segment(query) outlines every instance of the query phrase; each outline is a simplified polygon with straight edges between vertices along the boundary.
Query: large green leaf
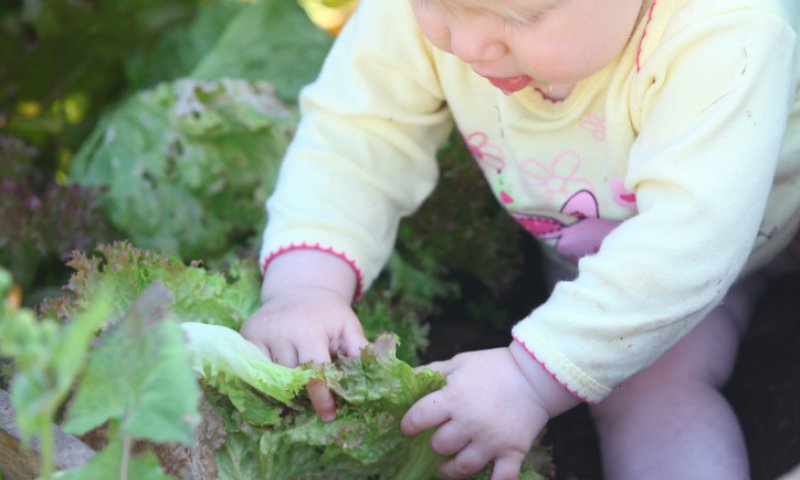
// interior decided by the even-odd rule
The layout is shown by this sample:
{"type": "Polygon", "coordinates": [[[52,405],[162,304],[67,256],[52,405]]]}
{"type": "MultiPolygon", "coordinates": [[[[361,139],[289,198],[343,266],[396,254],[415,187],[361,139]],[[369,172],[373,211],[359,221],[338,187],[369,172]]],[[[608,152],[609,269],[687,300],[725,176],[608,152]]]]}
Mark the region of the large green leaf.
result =
{"type": "MultiPolygon", "coordinates": [[[[4,302],[0,307],[0,356],[13,358],[16,362],[14,375],[11,381],[11,399],[17,415],[17,423],[25,438],[49,430],[55,419],[57,411],[69,394],[75,379],[85,364],[87,354],[99,326],[108,319],[111,311],[111,303],[107,292],[98,291],[95,303],[88,309],[80,313],[68,324],[60,327],[52,320],[38,321],[32,310],[18,309],[4,302]]],[[[4,298],[10,283],[10,276],[7,271],[0,269],[0,300],[4,298]]]]}
{"type": "Polygon", "coordinates": [[[204,382],[220,391],[233,399],[238,399],[233,404],[239,404],[241,391],[247,391],[251,388],[282,403],[288,404],[314,375],[311,371],[298,368],[292,369],[270,362],[256,346],[242,337],[237,331],[225,327],[191,322],[185,322],[181,326],[187,338],[195,368],[204,382]]]}
{"type": "Polygon", "coordinates": [[[292,135],[296,121],[293,113],[276,99],[272,85],[262,81],[221,79],[213,81],[181,80],[136,94],[107,114],[73,160],[69,173],[71,181],[86,186],[103,187],[106,193],[102,198],[103,209],[113,224],[137,246],[165,250],[186,260],[214,258],[260,234],[265,223],[264,201],[272,189],[284,151],[292,135]]]}
{"type": "Polygon", "coordinates": [[[251,4],[238,3],[231,0],[218,0],[200,5],[192,22],[165,33],[151,51],[137,52],[127,60],[126,65],[133,89],[149,88],[160,82],[176,80],[183,77],[208,80],[215,80],[225,77],[255,81],[267,80],[277,85],[279,98],[288,102],[295,102],[300,89],[315,78],[332,43],[332,38],[314,26],[294,0],[260,0],[251,4]]]}
{"type": "Polygon", "coordinates": [[[167,313],[168,293],[164,287],[156,283],[145,291],[132,306],[124,318],[110,328],[99,340],[99,344],[91,353],[86,373],[81,380],[74,400],[70,404],[64,429],[72,433],[82,434],[109,421],[119,422],[119,429],[125,437],[162,442],[192,443],[194,428],[199,421],[198,406],[200,395],[178,322],[167,313]]]}
{"type": "Polygon", "coordinates": [[[188,76],[194,78],[212,80],[224,76],[255,81],[268,80],[276,85],[279,97],[286,101],[296,101],[299,90],[315,78],[332,43],[332,37],[314,26],[295,0],[261,0],[248,8],[244,8],[231,22],[216,44],[188,76]]]}
{"type": "Polygon", "coordinates": [[[150,452],[139,455],[132,455],[125,450],[129,447],[120,439],[116,439],[104,448],[99,454],[95,456],[85,465],[79,468],[59,473],[54,477],[58,480],[110,480],[117,479],[146,480],[175,480],[171,477],[166,475],[161,468],[156,458],[150,452]]]}

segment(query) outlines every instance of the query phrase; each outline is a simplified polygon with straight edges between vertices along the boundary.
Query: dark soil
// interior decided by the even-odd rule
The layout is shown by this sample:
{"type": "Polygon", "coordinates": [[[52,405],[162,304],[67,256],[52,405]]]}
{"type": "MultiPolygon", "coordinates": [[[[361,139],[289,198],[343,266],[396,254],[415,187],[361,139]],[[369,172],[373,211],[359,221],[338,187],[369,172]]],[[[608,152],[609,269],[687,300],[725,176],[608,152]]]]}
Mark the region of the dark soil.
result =
{"type": "MultiPolygon", "coordinates": [[[[724,392],[739,416],[748,446],[752,480],[774,480],[800,463],[800,272],[774,277],[757,309],[742,344],[735,372],[724,392]]],[[[602,476],[596,436],[586,406],[580,406],[550,421],[544,441],[551,446],[556,467],[555,480],[601,480],[602,476]]],[[[445,306],[441,314],[431,320],[431,345],[425,355],[425,361],[445,359],[459,352],[507,345],[510,340],[509,325],[494,325],[482,320],[467,306],[468,302],[455,302],[445,306]]],[[[532,273],[517,282],[514,290],[497,299],[511,321],[518,319],[544,298],[541,278],[532,273]]],[[[476,298],[486,293],[477,282],[463,280],[464,298],[476,298]]],[[[527,259],[530,273],[538,270],[538,252],[530,252],[527,259]]]]}

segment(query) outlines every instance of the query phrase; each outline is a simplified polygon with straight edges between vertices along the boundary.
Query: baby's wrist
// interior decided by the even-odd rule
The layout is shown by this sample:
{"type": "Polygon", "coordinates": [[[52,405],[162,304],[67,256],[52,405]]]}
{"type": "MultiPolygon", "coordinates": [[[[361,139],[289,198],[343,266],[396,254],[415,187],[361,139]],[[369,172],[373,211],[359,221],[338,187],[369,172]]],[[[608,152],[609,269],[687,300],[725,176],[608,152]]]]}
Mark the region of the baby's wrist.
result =
{"type": "Polygon", "coordinates": [[[356,287],[357,280],[355,274],[350,266],[340,258],[323,251],[311,250],[293,250],[282,254],[274,258],[265,274],[262,286],[261,295],[262,303],[275,296],[298,290],[311,290],[328,291],[342,297],[348,304],[352,302],[356,287]]]}
{"type": "Polygon", "coordinates": [[[521,372],[540,398],[542,406],[551,418],[577,405],[580,401],[576,396],[560,383],[521,345],[517,341],[513,341],[509,347],[511,355],[521,372]]]}

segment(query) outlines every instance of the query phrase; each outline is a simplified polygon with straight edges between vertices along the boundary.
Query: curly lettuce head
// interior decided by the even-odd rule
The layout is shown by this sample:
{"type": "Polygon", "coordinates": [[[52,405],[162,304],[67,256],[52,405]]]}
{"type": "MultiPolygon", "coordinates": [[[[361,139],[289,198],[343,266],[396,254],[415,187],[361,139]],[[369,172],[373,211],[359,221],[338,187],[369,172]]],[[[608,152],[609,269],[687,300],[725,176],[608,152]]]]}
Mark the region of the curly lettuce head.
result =
{"type": "Polygon", "coordinates": [[[72,162],[69,173],[71,183],[104,187],[103,209],[116,228],[138,246],[163,250],[185,259],[213,259],[225,254],[230,247],[254,239],[266,221],[263,204],[273,186],[280,162],[296,124],[295,114],[276,99],[272,83],[229,79],[207,81],[184,79],[169,83],[164,83],[129,98],[105,116],[72,162]]]}

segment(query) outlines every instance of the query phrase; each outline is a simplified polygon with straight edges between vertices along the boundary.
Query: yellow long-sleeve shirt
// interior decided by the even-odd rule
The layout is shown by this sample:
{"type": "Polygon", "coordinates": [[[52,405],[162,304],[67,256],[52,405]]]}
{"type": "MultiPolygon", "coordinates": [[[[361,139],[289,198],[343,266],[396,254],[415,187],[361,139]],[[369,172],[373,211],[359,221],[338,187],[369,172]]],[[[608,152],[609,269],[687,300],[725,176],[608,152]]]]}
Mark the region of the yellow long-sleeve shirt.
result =
{"type": "Polygon", "coordinates": [[[434,154],[456,122],[500,203],[558,259],[577,265],[578,277],[558,284],[550,298],[514,327],[513,334],[568,390],[592,402],[604,398],[614,387],[654,361],[718,304],[734,280],[770,261],[788,244],[800,221],[800,102],[798,94],[798,36],[800,13],[796,0],[645,0],[636,28],[623,52],[604,69],[578,83],[566,101],[553,102],[531,87],[507,97],[457,58],[433,48],[419,32],[408,0],[364,0],[337,40],[317,80],[301,93],[302,123],[284,161],[276,190],[268,202],[269,222],[261,252],[265,264],[277,253],[300,246],[326,249],[347,259],[357,271],[361,288],[369,287],[390,255],[400,217],[412,213],[432,191],[439,174],[434,154]]]}

